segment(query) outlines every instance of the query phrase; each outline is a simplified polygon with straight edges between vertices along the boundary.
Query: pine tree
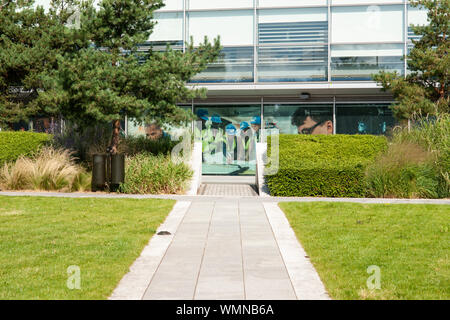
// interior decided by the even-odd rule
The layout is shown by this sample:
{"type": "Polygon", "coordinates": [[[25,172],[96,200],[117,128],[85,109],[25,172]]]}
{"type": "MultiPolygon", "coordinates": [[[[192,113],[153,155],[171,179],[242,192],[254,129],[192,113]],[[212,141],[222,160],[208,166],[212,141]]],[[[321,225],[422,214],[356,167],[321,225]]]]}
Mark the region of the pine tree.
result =
{"type": "Polygon", "coordinates": [[[116,153],[119,140],[120,120],[126,115],[141,122],[151,120],[172,124],[179,124],[191,116],[176,105],[179,103],[203,94],[204,90],[191,90],[186,87],[186,82],[218,57],[221,48],[218,38],[212,45],[206,38],[204,43],[195,49],[192,44],[188,45],[185,52],[178,51],[168,48],[166,52],[149,51],[143,55],[138,52],[139,46],[148,39],[154,25],[153,12],[162,6],[161,0],[104,0],[99,3],[99,9],[95,10],[91,2],[84,3],[80,10],[82,14],[80,26],[88,34],[94,46],[83,48],[77,52],[67,54],[59,59],[59,69],[48,75],[45,90],[39,96],[38,100],[40,105],[61,113],[65,119],[81,124],[86,127],[101,122],[112,122],[113,132],[109,152],[116,153]]]}
{"type": "Polygon", "coordinates": [[[395,116],[399,119],[412,119],[440,113],[449,113],[449,81],[450,59],[449,54],[450,0],[417,0],[411,2],[411,6],[426,8],[428,12],[428,26],[412,26],[414,33],[419,36],[419,40],[413,40],[414,47],[407,56],[407,63],[410,73],[403,77],[395,73],[382,72],[374,76],[375,81],[381,84],[384,90],[390,90],[394,96],[396,103],[391,106],[395,116]]]}
{"type": "Polygon", "coordinates": [[[58,67],[58,56],[71,52],[77,51],[79,47],[89,45],[88,40],[79,35],[77,30],[68,28],[67,24],[74,11],[75,1],[53,1],[50,10],[46,13],[42,7],[34,8],[32,0],[15,1],[11,0],[0,0],[0,127],[10,123],[26,120],[31,116],[44,112],[35,102],[43,86],[42,77],[58,67]]]}

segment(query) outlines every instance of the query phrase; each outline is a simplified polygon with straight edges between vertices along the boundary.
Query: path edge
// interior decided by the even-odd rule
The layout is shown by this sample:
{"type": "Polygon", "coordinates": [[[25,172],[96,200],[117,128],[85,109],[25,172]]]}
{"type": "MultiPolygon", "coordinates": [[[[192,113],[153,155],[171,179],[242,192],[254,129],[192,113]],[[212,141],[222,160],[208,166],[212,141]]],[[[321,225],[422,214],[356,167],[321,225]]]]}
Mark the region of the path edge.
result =
{"type": "Polygon", "coordinates": [[[329,300],[331,299],[324,285],[301,244],[300,244],[283,211],[279,208],[278,203],[270,203],[264,202],[263,205],[281,254],[296,294],[299,300],[329,300]]]}

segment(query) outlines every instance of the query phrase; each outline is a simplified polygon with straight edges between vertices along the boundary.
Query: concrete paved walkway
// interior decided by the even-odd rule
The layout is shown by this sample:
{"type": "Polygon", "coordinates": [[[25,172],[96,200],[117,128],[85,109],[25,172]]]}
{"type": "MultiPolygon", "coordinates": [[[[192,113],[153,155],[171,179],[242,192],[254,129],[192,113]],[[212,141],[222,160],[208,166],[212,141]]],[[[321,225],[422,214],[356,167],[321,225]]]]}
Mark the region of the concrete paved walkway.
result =
{"type": "Polygon", "coordinates": [[[113,293],[110,299],[178,299],[189,300],[193,299],[206,300],[228,299],[245,300],[329,299],[324,287],[297,240],[284,215],[276,204],[263,204],[259,202],[244,202],[236,201],[185,202],[182,206],[186,208],[184,215],[181,219],[180,206],[175,208],[159,231],[176,230],[173,236],[155,235],[141,256],[113,293]],[[170,237],[171,241],[163,240],[164,237],[170,237]],[[273,225],[278,227],[274,235],[273,225]],[[155,269],[155,262],[159,260],[159,265],[155,269]]]}

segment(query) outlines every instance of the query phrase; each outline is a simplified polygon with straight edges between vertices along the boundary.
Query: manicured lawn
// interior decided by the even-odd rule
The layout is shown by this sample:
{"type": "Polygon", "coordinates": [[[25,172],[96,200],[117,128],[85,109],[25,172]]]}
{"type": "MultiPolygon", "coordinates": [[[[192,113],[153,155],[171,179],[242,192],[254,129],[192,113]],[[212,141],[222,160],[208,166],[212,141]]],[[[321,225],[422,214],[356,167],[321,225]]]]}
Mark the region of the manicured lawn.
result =
{"type": "Polygon", "coordinates": [[[138,256],[151,237],[173,207],[175,201],[147,199],[143,200],[125,199],[83,199],[28,197],[0,197],[0,299],[106,299],[112,292],[129,267],[138,256]],[[67,286],[68,274],[66,269],[70,266],[79,266],[81,275],[81,290],[69,290],[67,286]]]}
{"type": "Polygon", "coordinates": [[[330,294],[333,299],[450,299],[450,205],[405,205],[330,203],[280,203],[282,208],[330,294]],[[381,289],[368,290],[366,283],[369,276],[366,270],[371,265],[379,266],[381,273],[381,289]]]}

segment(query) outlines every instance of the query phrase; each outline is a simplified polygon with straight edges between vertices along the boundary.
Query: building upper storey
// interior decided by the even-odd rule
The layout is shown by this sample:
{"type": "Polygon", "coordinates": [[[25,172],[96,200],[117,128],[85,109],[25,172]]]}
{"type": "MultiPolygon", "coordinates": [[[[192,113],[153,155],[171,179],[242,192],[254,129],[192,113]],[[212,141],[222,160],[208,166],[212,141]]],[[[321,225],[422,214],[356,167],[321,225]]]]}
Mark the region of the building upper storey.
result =
{"type": "Polygon", "coordinates": [[[427,24],[426,11],[409,6],[407,1],[389,0],[188,0],[165,0],[166,5],[155,14],[158,23],[149,41],[161,45],[171,43],[175,49],[184,50],[184,44],[192,38],[195,44],[201,43],[206,36],[211,40],[220,35],[223,53],[220,59],[194,78],[193,82],[205,83],[242,82],[264,83],[275,82],[371,81],[371,75],[381,70],[395,71],[401,74],[407,73],[404,57],[413,36],[409,28],[409,24],[427,24]]]}
{"type": "MultiPolygon", "coordinates": [[[[196,45],[202,42],[206,36],[211,40],[219,36],[223,49],[221,57],[203,72],[195,77],[191,82],[204,83],[272,83],[362,81],[371,81],[373,74],[383,70],[406,74],[407,64],[403,58],[411,46],[411,41],[414,37],[409,25],[427,24],[426,11],[409,6],[406,0],[164,0],[165,6],[155,13],[155,18],[158,22],[148,41],[156,50],[164,50],[169,43],[175,50],[184,50],[186,42],[192,39],[196,45]]],[[[37,3],[47,4],[50,0],[38,0],[37,3]]]]}

